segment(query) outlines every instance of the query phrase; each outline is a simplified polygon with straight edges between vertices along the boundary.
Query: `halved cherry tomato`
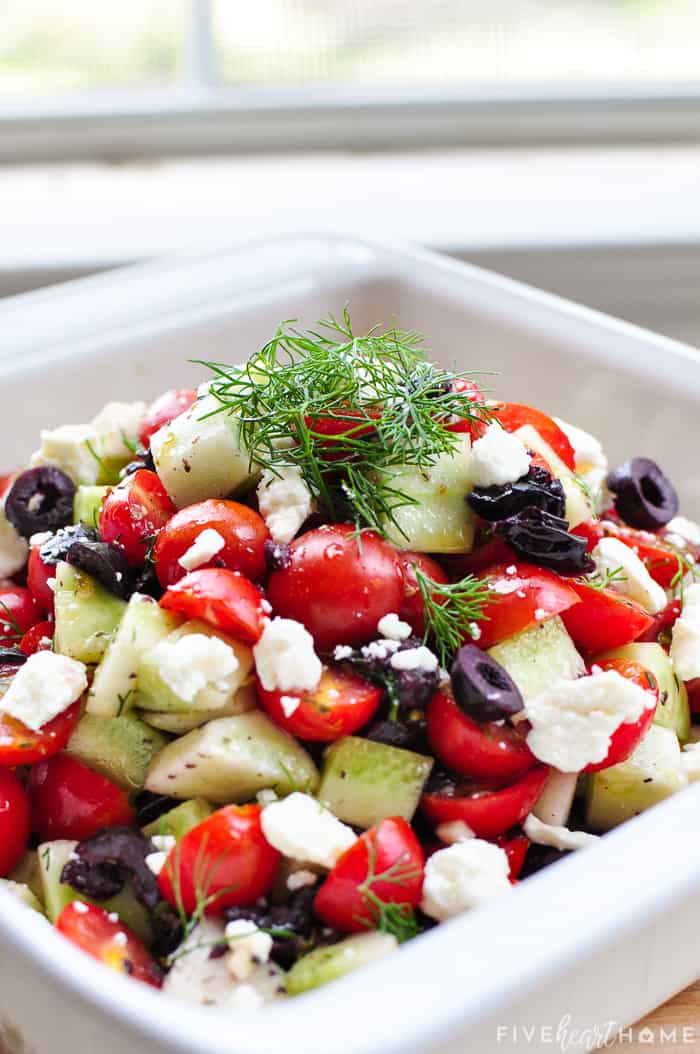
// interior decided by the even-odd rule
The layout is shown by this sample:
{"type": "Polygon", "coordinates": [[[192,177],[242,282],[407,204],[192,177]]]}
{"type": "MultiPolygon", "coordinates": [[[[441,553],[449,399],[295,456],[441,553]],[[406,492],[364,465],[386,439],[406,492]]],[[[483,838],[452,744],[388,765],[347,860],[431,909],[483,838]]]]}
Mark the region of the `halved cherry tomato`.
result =
{"type": "Polygon", "coordinates": [[[690,710],[693,715],[700,715],[700,678],[696,678],[685,683],[688,694],[688,698],[690,710]]]}
{"type": "Polygon", "coordinates": [[[481,635],[475,643],[485,649],[507,638],[566,610],[579,603],[579,598],[569,579],[564,581],[552,571],[514,560],[511,564],[496,565],[482,572],[478,577],[491,579],[494,596],[483,607],[483,619],[478,624],[481,635]]]}
{"type": "Polygon", "coordinates": [[[640,605],[610,588],[599,589],[572,579],[569,583],[582,602],[560,613],[562,620],[574,642],[581,650],[594,654],[630,643],[640,638],[653,625],[653,619],[640,605]]]}
{"type": "Polygon", "coordinates": [[[100,513],[100,532],[104,541],[119,546],[132,566],[139,566],[144,563],[154,537],[175,513],[176,509],[156,473],[142,468],[129,476],[116,486],[109,489],[103,500],[100,513]]]}
{"type": "Polygon", "coordinates": [[[30,832],[30,809],[29,800],[21,783],[11,771],[0,769],[0,877],[6,876],[16,865],[27,848],[30,832]]]}
{"type": "MultiPolygon", "coordinates": [[[[458,420],[447,423],[444,427],[449,431],[461,434],[469,434],[474,441],[484,434],[488,426],[488,421],[465,418],[459,418],[458,420]]],[[[454,392],[464,393],[469,401],[483,404],[486,398],[483,391],[477,382],[464,378],[454,378],[453,386],[454,392]]]]}
{"type": "Polygon", "coordinates": [[[373,532],[363,532],[360,537],[352,525],[326,525],[306,533],[291,543],[288,566],[272,573],[268,585],[268,597],[277,614],[301,622],[312,635],[318,648],[327,652],[337,644],[359,645],[376,636],[378,621],[386,614],[399,611],[404,591],[404,581],[397,551],[373,532]]]}
{"type": "Polygon", "coordinates": [[[662,611],[653,617],[652,625],[635,640],[639,642],[658,642],[667,646],[670,642],[670,632],[681,613],[681,599],[670,600],[662,611]]]}
{"type": "Polygon", "coordinates": [[[495,838],[495,843],[506,852],[510,867],[510,876],[511,880],[516,880],[522,870],[530,843],[529,839],[523,833],[513,834],[507,832],[495,838]]]}
{"type": "Polygon", "coordinates": [[[34,765],[30,771],[28,787],[32,808],[33,828],[43,842],[56,839],[86,839],[103,828],[132,824],[136,815],[125,792],[110,781],[68,755],[62,754],[34,765]]]}
{"type": "Polygon", "coordinates": [[[400,618],[410,624],[415,634],[422,637],[425,631],[424,606],[423,600],[416,577],[415,568],[438,585],[448,583],[448,576],[439,564],[426,554],[403,550],[398,552],[398,557],[404,579],[404,591],[402,601],[398,613],[400,618]]]}
{"type": "Polygon", "coordinates": [[[487,569],[499,565],[510,566],[515,557],[514,551],[500,538],[489,532],[489,536],[474,548],[471,553],[443,556],[442,560],[452,581],[457,581],[468,575],[477,575],[487,569]]]}
{"type": "Polygon", "coordinates": [[[34,598],[41,612],[47,614],[53,614],[54,608],[54,592],[49,584],[50,580],[55,580],[56,574],[56,566],[44,563],[41,557],[39,547],[31,547],[29,554],[27,568],[27,586],[34,598]]]}
{"type": "Polygon", "coordinates": [[[41,617],[40,609],[30,591],[24,587],[11,585],[10,587],[0,588],[0,639],[4,644],[13,643],[19,644],[25,632],[31,628],[41,617]]]}
{"type": "Polygon", "coordinates": [[[27,631],[22,638],[19,645],[19,649],[26,655],[32,655],[38,651],[51,650],[55,628],[55,623],[48,621],[43,621],[36,624],[27,631]]]}
{"type": "Polygon", "coordinates": [[[344,932],[359,932],[378,927],[379,911],[382,904],[403,904],[414,910],[420,902],[423,882],[424,854],[410,826],[404,819],[396,817],[383,820],[379,825],[368,830],[342,855],[320,888],[314,900],[314,911],[323,922],[344,932]]]}
{"type": "Polygon", "coordinates": [[[183,578],[188,571],[178,563],[203,531],[209,529],[215,530],[226,543],[212,559],[202,566],[221,567],[240,572],[253,581],[260,581],[266,573],[264,548],[269,532],[262,517],[255,511],[237,502],[220,499],[211,499],[190,506],[177,512],[160,531],[154,549],[154,561],[159,582],[165,588],[183,578]]]}
{"type": "Polygon", "coordinates": [[[257,805],[231,806],[220,809],[184,835],[176,848],[172,850],[157,879],[161,894],[175,908],[180,904],[190,916],[203,898],[207,900],[206,914],[221,914],[226,907],[251,904],[267,894],[273,884],[281,856],[264,838],[260,821],[261,807],[257,805]]]}
{"type": "Polygon", "coordinates": [[[588,521],[579,524],[575,527],[571,528],[571,533],[587,539],[587,551],[591,552],[605,535],[605,530],[599,521],[588,521]]]}
{"type": "Polygon", "coordinates": [[[607,755],[602,762],[587,765],[583,772],[595,772],[623,762],[629,758],[646,734],[653,721],[659,697],[658,683],[652,672],[639,663],[619,658],[612,658],[595,663],[595,666],[604,670],[613,670],[641,687],[649,693],[650,705],[645,708],[637,721],[620,725],[612,735],[607,755]]]}
{"type": "Polygon", "coordinates": [[[140,940],[127,926],[101,907],[74,900],[65,906],[58,917],[55,924],[57,930],[81,950],[114,971],[157,988],[161,986],[162,976],[157,964],[140,940]]]}
{"type": "Polygon", "coordinates": [[[18,469],[11,472],[0,476],[0,498],[4,497],[14,481],[18,473],[18,469]]]}
{"type": "Polygon", "coordinates": [[[382,690],[359,677],[336,668],[325,667],[317,688],[311,691],[296,692],[266,691],[258,680],[257,687],[258,696],[264,708],[278,725],[294,736],[309,741],[330,742],[356,731],[366,724],[378,708],[382,695],[382,690]]]}
{"type": "MultiPolygon", "coordinates": [[[[336,416],[305,417],[305,424],[312,434],[314,442],[323,447],[326,458],[336,460],[331,448],[342,441],[345,445],[349,441],[362,438],[366,440],[375,430],[375,426],[370,423],[366,423],[368,418],[376,417],[380,415],[350,409],[343,411],[339,409],[336,416]]],[[[340,449],[337,456],[342,456],[340,449]]]]}
{"type": "Polygon", "coordinates": [[[477,724],[459,709],[448,689],[442,688],[434,695],[427,709],[427,735],[432,750],[447,768],[467,778],[502,785],[517,778],[537,764],[536,759],[528,747],[523,733],[517,728],[496,723],[477,724]]]}
{"type": "Polygon", "coordinates": [[[529,813],[541,794],[549,772],[548,767],[539,765],[522,776],[515,782],[503,788],[495,788],[491,786],[467,785],[454,796],[442,794],[423,794],[421,808],[426,817],[435,824],[461,820],[479,837],[493,840],[521,822],[529,813]]]}
{"type": "Polygon", "coordinates": [[[29,728],[16,719],[2,712],[2,701],[0,698],[0,768],[33,764],[58,754],[66,745],[80,716],[81,704],[79,700],[37,731],[29,728]]]}
{"type": "Polygon", "coordinates": [[[551,417],[542,411],[526,405],[517,403],[499,403],[492,407],[495,418],[507,432],[514,432],[526,425],[531,425],[561,459],[567,467],[573,471],[575,467],[575,455],[573,447],[567,436],[551,417]]]}
{"type": "Polygon", "coordinates": [[[222,568],[207,568],[191,572],[174,585],[169,587],[160,601],[162,608],[182,614],[189,618],[200,619],[217,629],[249,644],[255,644],[262,634],[269,607],[260,589],[238,572],[222,568]]]}
{"type": "Polygon", "coordinates": [[[681,556],[695,560],[699,554],[697,548],[689,545],[681,553],[668,542],[663,535],[629,527],[622,524],[617,525],[612,521],[604,520],[603,525],[606,536],[613,536],[634,550],[645,565],[651,577],[664,588],[669,588],[674,578],[683,571],[681,556]]]}
{"type": "Polygon", "coordinates": [[[197,394],[194,389],[172,389],[165,392],[150,405],[142,422],[139,437],[142,446],[148,448],[151,436],[162,427],[187,410],[195,401],[197,394]]]}

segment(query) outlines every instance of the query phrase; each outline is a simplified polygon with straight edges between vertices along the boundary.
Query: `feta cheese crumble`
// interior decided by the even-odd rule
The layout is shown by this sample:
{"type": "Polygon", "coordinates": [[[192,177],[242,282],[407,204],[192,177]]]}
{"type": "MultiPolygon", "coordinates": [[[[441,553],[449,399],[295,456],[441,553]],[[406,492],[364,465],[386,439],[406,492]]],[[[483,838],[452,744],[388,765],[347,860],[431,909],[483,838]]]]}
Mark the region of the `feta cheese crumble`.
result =
{"type": "Polygon", "coordinates": [[[291,873],[287,878],[286,882],[287,888],[290,892],[295,892],[302,888],[315,885],[318,877],[314,872],[305,869],[301,869],[291,873]]]}
{"type": "Polygon", "coordinates": [[[425,914],[439,921],[444,921],[472,908],[489,899],[511,889],[509,877],[510,869],[508,858],[504,850],[492,843],[475,838],[456,843],[431,855],[426,863],[421,908],[425,914]]]}
{"type": "Polygon", "coordinates": [[[168,853],[164,851],[157,851],[146,855],[145,859],[145,863],[148,868],[154,875],[158,876],[167,862],[168,857],[168,853]]]}
{"type": "Polygon", "coordinates": [[[542,821],[531,813],[524,822],[523,827],[524,832],[531,842],[564,851],[571,851],[584,848],[598,841],[599,836],[582,831],[573,831],[563,826],[551,825],[542,821]]]}
{"type": "Polygon", "coordinates": [[[197,537],[193,543],[178,560],[178,564],[187,571],[192,571],[209,563],[225,546],[225,540],[217,530],[212,528],[206,528],[197,537]]]}
{"type": "Polygon", "coordinates": [[[554,417],[555,421],[568,438],[574,450],[576,472],[584,479],[593,493],[597,492],[603,484],[608,472],[608,460],[605,454],[601,443],[595,436],[559,418],[554,417]]]}
{"type": "Polygon", "coordinates": [[[334,650],[334,659],[338,662],[351,658],[353,654],[353,648],[348,645],[337,645],[334,650]]]}
{"type": "Polygon", "coordinates": [[[227,967],[232,977],[239,981],[247,981],[256,966],[268,962],[274,939],[268,934],[261,931],[253,921],[244,919],[238,919],[227,924],[225,928],[225,935],[230,947],[227,957],[227,967]]]}
{"type": "Polygon", "coordinates": [[[315,651],[313,639],[303,625],[295,620],[277,617],[267,624],[260,639],[253,649],[257,672],[263,687],[267,691],[279,690],[285,692],[312,690],[317,687],[322,674],[322,664],[315,651]]]}
{"type": "Polygon", "coordinates": [[[390,662],[391,667],[398,671],[418,671],[428,673],[434,672],[438,669],[439,663],[437,656],[425,646],[421,645],[417,647],[395,652],[391,657],[390,662]]]}
{"type": "Polygon", "coordinates": [[[91,425],[64,425],[52,430],[42,430],[40,434],[41,444],[39,450],[33,453],[30,460],[30,467],[45,465],[55,466],[72,478],[76,484],[91,485],[96,484],[100,473],[99,454],[96,456],[97,433],[91,425]]]}
{"type": "Polygon", "coordinates": [[[268,469],[263,471],[257,490],[259,509],[275,542],[288,543],[294,538],[303,524],[315,508],[313,497],[297,466],[279,467],[277,475],[268,469]]]}
{"type": "Polygon", "coordinates": [[[681,515],[675,517],[666,524],[666,531],[681,538],[687,543],[698,546],[700,546],[700,525],[681,515]]]}
{"type": "Polygon", "coordinates": [[[552,685],[539,695],[526,701],[525,714],[532,727],[527,736],[527,744],[537,758],[563,772],[578,772],[591,763],[598,763],[605,760],[613,733],[624,723],[632,723],[638,720],[644,710],[656,705],[656,694],[643,688],[622,676],[615,670],[607,670],[572,681],[561,681],[552,685]]]}
{"type": "Polygon", "coordinates": [[[294,714],[301,704],[301,700],[298,696],[281,695],[280,702],[285,717],[289,718],[294,714]]]}
{"type": "Polygon", "coordinates": [[[0,505],[0,577],[4,578],[14,575],[24,567],[28,553],[28,544],[5,515],[4,501],[0,505]]]}
{"type": "Polygon", "coordinates": [[[497,422],[492,422],[482,437],[475,442],[472,448],[472,462],[474,485],[483,487],[498,486],[514,482],[526,474],[530,464],[530,456],[521,440],[509,433],[497,422]]]}
{"type": "Polygon", "coordinates": [[[133,448],[138,442],[140,427],[147,410],[146,402],[139,401],[130,403],[113,401],[106,404],[92,420],[91,425],[96,434],[96,450],[99,456],[105,459],[122,460],[131,456],[133,448]]]}
{"type": "Polygon", "coordinates": [[[238,670],[239,662],[232,648],[219,638],[193,632],[174,641],[166,639],[158,643],[150,653],[162,680],[179,699],[196,707],[196,697],[203,690],[212,686],[224,692],[227,688],[227,679],[238,670]]]}
{"type": "Polygon", "coordinates": [[[667,599],[664,589],[653,580],[643,563],[633,549],[616,538],[606,537],[599,541],[592,554],[598,574],[602,575],[620,570],[620,577],[610,581],[610,588],[626,596],[640,605],[651,614],[657,614],[666,607],[667,599]]]}
{"type": "Polygon", "coordinates": [[[700,677],[700,582],[689,586],[684,590],[682,611],[672,630],[672,639],[670,654],[676,673],[681,680],[688,681],[700,677]]]}
{"type": "Polygon", "coordinates": [[[284,856],[297,860],[304,860],[321,866],[330,870],[344,852],[354,844],[357,838],[351,828],[340,821],[316,799],[300,792],[294,792],[287,797],[264,808],[261,815],[261,824],[266,840],[284,856]]]}
{"type": "Polygon", "coordinates": [[[388,613],[379,620],[377,627],[377,631],[382,637],[400,642],[409,638],[412,633],[412,627],[406,622],[401,620],[398,614],[394,613],[388,613]]]}
{"type": "Polygon", "coordinates": [[[68,657],[49,651],[42,651],[29,656],[26,662],[19,667],[2,701],[2,710],[34,731],[38,730],[73,704],[87,688],[87,678],[84,664],[68,657]]]}

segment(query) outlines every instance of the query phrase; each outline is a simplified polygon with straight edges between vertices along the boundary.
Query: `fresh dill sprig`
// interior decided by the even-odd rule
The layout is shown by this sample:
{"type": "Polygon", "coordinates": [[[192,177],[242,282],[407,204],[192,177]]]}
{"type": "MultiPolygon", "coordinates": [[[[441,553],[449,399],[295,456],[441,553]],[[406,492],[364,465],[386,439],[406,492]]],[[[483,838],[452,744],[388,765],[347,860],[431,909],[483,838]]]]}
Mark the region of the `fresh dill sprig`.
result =
{"type": "Polygon", "coordinates": [[[419,877],[420,872],[408,862],[406,853],[401,854],[388,868],[377,874],[376,870],[377,852],[377,831],[368,840],[368,865],[367,874],[362,884],[357,887],[368,908],[370,919],[358,916],[358,921],[368,928],[392,934],[400,944],[419,934],[420,930],[412,907],[409,903],[389,902],[382,900],[371,887],[376,883],[405,886],[419,877]]]}
{"type": "Polygon", "coordinates": [[[467,576],[456,583],[440,584],[428,577],[418,566],[414,564],[414,571],[423,603],[425,625],[424,642],[430,641],[439,656],[442,666],[448,668],[456,652],[461,646],[467,636],[476,637],[471,625],[485,619],[484,606],[493,596],[493,589],[488,579],[478,579],[473,576],[467,576]]]}
{"type": "Polygon", "coordinates": [[[16,618],[10,609],[4,601],[0,601],[0,608],[3,613],[0,617],[0,629],[5,640],[15,642],[19,642],[22,638],[24,634],[16,618]]]}
{"type": "Polygon", "coordinates": [[[613,569],[606,568],[601,572],[595,573],[580,579],[581,583],[599,591],[609,588],[616,583],[626,581],[627,577],[622,566],[619,566],[613,569]]]}
{"type": "Polygon", "coordinates": [[[330,316],[306,333],[294,328],[291,319],[281,324],[274,337],[241,368],[200,361],[214,374],[209,391],[219,404],[213,413],[227,413],[234,419],[239,445],[248,452],[251,466],[278,474],[283,466],[296,466],[329,520],[348,519],[348,503],[352,506],[351,516],[359,526],[385,530],[390,523],[401,530],[395,519],[397,509],[416,502],[392,482],[402,469],[433,466],[441,456],[457,451],[461,437],[445,427],[455,416],[473,421],[490,421],[491,411],[470,392],[454,391],[456,375],[426,362],[422,336],[418,332],[376,327],[364,335],[355,334],[347,306],[340,320],[330,316]]]}
{"type": "Polygon", "coordinates": [[[677,570],[669,584],[669,588],[674,596],[675,596],[683,602],[687,576],[689,576],[693,582],[700,580],[700,566],[685,553],[672,545],[673,554],[677,560],[678,565],[677,570]]]}

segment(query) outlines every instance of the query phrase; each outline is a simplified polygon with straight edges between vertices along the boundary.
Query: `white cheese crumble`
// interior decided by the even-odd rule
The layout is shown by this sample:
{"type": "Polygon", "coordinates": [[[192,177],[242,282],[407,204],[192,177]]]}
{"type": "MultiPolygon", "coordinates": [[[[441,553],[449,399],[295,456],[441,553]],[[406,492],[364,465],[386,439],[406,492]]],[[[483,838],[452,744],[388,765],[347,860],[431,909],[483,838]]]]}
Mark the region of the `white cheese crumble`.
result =
{"type": "Polygon", "coordinates": [[[27,558],[29,548],[26,541],[7,518],[5,512],[3,501],[0,505],[0,578],[11,577],[23,568],[27,558]]]}
{"type": "Polygon", "coordinates": [[[670,654],[676,673],[681,680],[688,681],[700,677],[700,583],[689,585],[684,591],[682,613],[673,626],[670,654]]]}
{"type": "Polygon", "coordinates": [[[492,422],[482,437],[475,442],[472,448],[472,464],[474,485],[483,487],[503,485],[517,481],[529,471],[530,457],[521,440],[509,433],[497,422],[492,422]]]}
{"type": "Polygon", "coordinates": [[[228,923],[225,928],[225,935],[230,947],[227,957],[227,967],[232,977],[239,981],[247,981],[256,966],[268,962],[274,939],[268,934],[261,931],[253,921],[244,919],[239,919],[228,923]]]}
{"type": "Polygon", "coordinates": [[[76,484],[95,485],[100,473],[99,455],[96,450],[97,433],[91,425],[64,425],[52,430],[44,430],[40,432],[41,445],[38,451],[33,453],[30,460],[30,467],[45,465],[55,466],[71,477],[76,484]]]}
{"type": "Polygon", "coordinates": [[[509,877],[510,867],[505,851],[492,843],[475,838],[454,844],[431,855],[426,863],[421,909],[429,916],[439,921],[444,921],[474,907],[511,888],[509,877]]]}
{"type": "Polygon", "coordinates": [[[437,656],[426,646],[422,645],[415,648],[410,648],[402,651],[398,651],[391,656],[390,663],[393,669],[400,671],[417,671],[431,673],[438,669],[439,663],[437,656]]]}
{"type": "Polygon", "coordinates": [[[291,892],[299,891],[299,889],[314,885],[318,877],[314,872],[305,869],[301,869],[291,873],[287,878],[286,883],[287,889],[291,892]]]}
{"type": "Polygon", "coordinates": [[[141,425],[147,410],[147,403],[139,401],[131,403],[113,401],[106,404],[92,420],[91,425],[96,433],[96,451],[101,458],[107,459],[122,460],[131,456],[133,449],[137,444],[141,425]]]}
{"type": "Polygon", "coordinates": [[[530,813],[523,824],[524,832],[531,842],[564,851],[571,851],[587,847],[599,840],[599,836],[582,831],[573,831],[563,826],[547,824],[530,813]]]}
{"type": "Polygon", "coordinates": [[[526,701],[525,714],[532,727],[527,736],[527,744],[537,758],[563,772],[579,772],[589,764],[602,762],[607,755],[613,733],[624,723],[632,723],[638,720],[644,710],[656,704],[656,694],[630,681],[614,670],[608,670],[572,681],[561,681],[552,685],[539,695],[526,701]]]}
{"type": "Polygon", "coordinates": [[[353,648],[348,645],[337,645],[334,650],[334,659],[338,662],[351,658],[353,654],[353,648]]]}
{"type": "Polygon", "coordinates": [[[149,654],[157,666],[161,679],[174,694],[184,702],[196,705],[196,696],[206,688],[212,686],[223,691],[227,688],[227,679],[238,670],[239,662],[232,648],[219,638],[193,633],[173,641],[166,639],[158,643],[149,654]]]}
{"type": "Polygon", "coordinates": [[[365,658],[383,660],[398,650],[401,642],[389,639],[374,640],[361,648],[361,653],[365,658]]]}
{"type": "Polygon", "coordinates": [[[595,436],[559,418],[554,417],[555,421],[568,438],[574,450],[576,472],[583,477],[593,493],[597,492],[603,484],[608,472],[608,460],[605,454],[601,443],[595,436]]]}
{"type": "Polygon", "coordinates": [[[267,805],[279,800],[276,792],[271,788],[266,788],[257,792],[256,797],[258,804],[263,805],[267,805]]]}
{"type": "Polygon", "coordinates": [[[178,560],[178,564],[187,571],[192,571],[209,563],[225,546],[225,540],[217,530],[212,528],[206,528],[197,537],[193,543],[178,560]]]}
{"type": "Polygon", "coordinates": [[[297,466],[280,467],[277,474],[267,469],[263,471],[257,490],[259,510],[265,521],[273,540],[280,543],[289,543],[315,508],[313,497],[297,466]]]}
{"type": "Polygon", "coordinates": [[[439,824],[436,829],[436,834],[441,841],[448,845],[463,842],[476,837],[475,833],[463,820],[455,820],[439,824]]]}
{"type": "Polygon", "coordinates": [[[412,627],[407,622],[400,620],[398,613],[388,613],[381,618],[378,623],[377,628],[378,633],[383,637],[400,642],[410,637],[412,633],[412,627]]]}
{"type": "Polygon", "coordinates": [[[284,694],[280,698],[280,703],[285,717],[289,718],[294,714],[301,704],[301,699],[296,696],[292,696],[284,694]]]}
{"type": "Polygon", "coordinates": [[[44,531],[42,532],[38,532],[32,535],[29,539],[29,544],[30,548],[40,548],[53,537],[53,531],[44,531]]]}
{"type": "Polygon", "coordinates": [[[683,539],[684,541],[693,545],[700,546],[700,525],[681,515],[675,517],[666,524],[666,531],[683,539]]]}
{"type": "Polygon", "coordinates": [[[287,797],[264,808],[261,815],[261,824],[266,840],[284,856],[297,860],[303,860],[331,869],[346,850],[352,846],[357,839],[351,828],[340,821],[316,799],[300,792],[294,792],[287,797]]]}
{"type": "Polygon", "coordinates": [[[176,838],[171,835],[155,835],[157,836],[152,836],[151,841],[156,850],[168,853],[174,849],[176,844],[176,838]]]}
{"type": "Polygon", "coordinates": [[[315,651],[313,639],[303,625],[295,620],[276,617],[265,626],[262,636],[253,649],[258,677],[265,691],[279,690],[285,692],[312,690],[316,688],[321,678],[322,664],[315,651]]]}
{"type": "Polygon", "coordinates": [[[146,855],[145,860],[146,865],[151,872],[155,875],[158,876],[167,862],[168,857],[168,853],[164,851],[158,851],[146,855]]]}
{"type": "Polygon", "coordinates": [[[80,697],[87,687],[86,669],[82,663],[68,657],[49,651],[42,651],[29,656],[26,662],[20,666],[0,704],[2,711],[20,721],[29,728],[36,731],[64,711],[80,697]]]}
{"type": "Polygon", "coordinates": [[[610,588],[628,597],[652,614],[657,614],[666,607],[667,597],[663,588],[653,580],[642,561],[632,548],[616,538],[606,537],[599,541],[592,554],[596,564],[597,573],[601,575],[617,571],[621,574],[610,582],[610,588]]]}

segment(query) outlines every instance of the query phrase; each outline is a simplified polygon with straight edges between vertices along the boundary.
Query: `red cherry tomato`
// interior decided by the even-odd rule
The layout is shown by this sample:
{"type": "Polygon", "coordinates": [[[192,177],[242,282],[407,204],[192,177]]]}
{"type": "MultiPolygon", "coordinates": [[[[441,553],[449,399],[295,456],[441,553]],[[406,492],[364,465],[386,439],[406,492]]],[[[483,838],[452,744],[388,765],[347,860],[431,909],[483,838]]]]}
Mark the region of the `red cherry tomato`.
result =
{"type": "Polygon", "coordinates": [[[502,539],[491,534],[487,539],[481,542],[469,554],[447,555],[442,558],[444,564],[452,581],[457,581],[468,575],[477,575],[489,568],[499,565],[511,566],[514,558],[514,552],[502,539]]]}
{"type": "Polygon", "coordinates": [[[142,422],[139,437],[142,446],[148,448],[151,436],[162,427],[187,410],[195,401],[197,394],[194,389],[172,389],[165,392],[150,405],[142,422]]]}
{"type": "Polygon", "coordinates": [[[162,977],[155,961],[137,936],[125,925],[101,907],[79,901],[73,901],[64,907],[55,923],[56,929],[81,950],[114,971],[157,988],[161,987],[162,977]]]}
{"type": "Polygon", "coordinates": [[[500,403],[493,407],[495,418],[507,432],[514,432],[526,425],[532,426],[546,443],[551,447],[569,469],[575,471],[575,455],[573,447],[566,435],[553,419],[543,412],[535,408],[520,403],[500,403]]]}
{"type": "Polygon", "coordinates": [[[81,705],[79,700],[37,731],[30,729],[18,720],[0,711],[0,768],[22,765],[30,765],[59,753],[67,743],[80,716],[81,705]]]}
{"type": "Polygon", "coordinates": [[[403,818],[389,818],[364,833],[340,858],[320,888],[314,900],[314,912],[327,925],[349,933],[365,931],[369,928],[376,928],[379,920],[379,908],[383,904],[402,904],[413,910],[419,905],[423,883],[424,854],[409,824],[403,818]]]}
{"type": "Polygon", "coordinates": [[[330,742],[356,731],[366,724],[378,708],[382,695],[381,689],[354,675],[335,668],[324,668],[318,687],[312,691],[296,692],[266,691],[258,680],[257,691],[262,705],[277,724],[296,737],[309,741],[330,742]],[[299,705],[290,713],[285,712],[285,702],[291,699],[299,700],[299,705]]]}
{"type": "Polygon", "coordinates": [[[562,619],[575,644],[582,650],[593,654],[619,647],[637,640],[653,625],[653,618],[639,605],[610,588],[599,589],[570,579],[571,586],[582,602],[561,613],[562,619]]]}
{"type": "Polygon", "coordinates": [[[211,499],[189,506],[176,513],[160,531],[154,549],[154,559],[159,582],[165,588],[183,578],[188,571],[179,564],[180,560],[204,530],[214,529],[226,543],[205,567],[223,567],[240,572],[253,581],[260,581],[266,573],[264,546],[270,535],[264,521],[257,512],[237,502],[220,499],[211,499]]]}
{"type": "Polygon", "coordinates": [[[51,650],[55,628],[55,623],[48,621],[43,621],[36,624],[24,634],[18,648],[26,655],[31,655],[39,651],[51,650]]]}
{"type": "Polygon", "coordinates": [[[131,824],[137,815],[129,803],[127,793],[105,778],[69,756],[62,754],[34,765],[30,773],[28,786],[31,803],[34,829],[42,841],[57,839],[84,840],[103,828],[131,824]]]}
{"type": "Polygon", "coordinates": [[[22,586],[13,586],[0,589],[0,639],[6,644],[19,644],[25,632],[31,628],[41,618],[41,612],[29,590],[22,586]]]}
{"type": "Polygon", "coordinates": [[[7,474],[0,476],[0,498],[4,497],[9,490],[18,473],[18,469],[7,474]]]}
{"type": "Polygon", "coordinates": [[[670,600],[665,609],[653,617],[652,624],[647,631],[641,634],[635,641],[639,642],[647,642],[667,644],[670,642],[670,632],[681,613],[682,606],[680,599],[670,600]]]}
{"type": "Polygon", "coordinates": [[[359,539],[352,525],[335,525],[311,530],[291,543],[288,566],[271,574],[268,585],[268,597],[277,614],[300,621],[312,635],[318,648],[327,651],[339,644],[358,645],[377,635],[377,623],[386,614],[399,611],[404,591],[404,582],[397,551],[373,532],[364,532],[359,539]]]}
{"type": "MultiPolygon", "coordinates": [[[[488,426],[488,422],[480,420],[465,418],[460,418],[445,425],[446,430],[461,434],[469,434],[474,441],[482,436],[488,426]]],[[[486,396],[480,386],[474,381],[463,378],[456,378],[453,383],[454,392],[465,393],[469,401],[484,404],[486,396]]]]}
{"type": "Polygon", "coordinates": [[[269,607],[260,589],[238,572],[217,568],[207,568],[191,572],[174,585],[169,587],[160,601],[162,608],[183,614],[188,618],[201,619],[217,629],[249,644],[255,644],[262,634],[269,607]]]}
{"type": "MultiPolygon", "coordinates": [[[[491,579],[494,597],[483,606],[483,620],[478,623],[481,634],[476,643],[485,649],[579,603],[579,598],[570,581],[565,581],[551,571],[515,560],[511,563],[494,566],[481,573],[478,577],[491,579]]],[[[467,642],[471,642],[471,637],[466,637],[467,642]]]]}
{"type": "Polygon", "coordinates": [[[398,557],[402,572],[404,584],[404,593],[398,613],[400,618],[410,624],[415,634],[422,637],[425,631],[424,606],[422,595],[419,588],[415,572],[415,566],[427,577],[439,585],[446,584],[449,580],[447,575],[440,565],[433,559],[425,554],[406,550],[398,552],[398,557]]]}
{"type": "Polygon", "coordinates": [[[420,805],[423,812],[430,821],[436,824],[461,820],[480,838],[495,839],[523,820],[530,812],[541,794],[549,772],[548,767],[539,765],[522,776],[515,782],[504,788],[474,785],[463,787],[454,797],[443,794],[424,794],[420,805]]]}
{"type": "Polygon", "coordinates": [[[529,839],[522,833],[513,835],[508,832],[495,838],[495,843],[506,852],[510,867],[510,876],[511,880],[517,879],[522,870],[530,843],[529,839]]]}
{"type": "Polygon", "coordinates": [[[690,710],[693,715],[700,715],[700,678],[697,678],[690,681],[685,682],[688,694],[688,698],[690,710]]]}
{"type": "Polygon", "coordinates": [[[305,424],[312,434],[313,442],[324,448],[324,454],[327,459],[335,460],[336,456],[332,450],[333,446],[343,441],[343,450],[338,450],[337,457],[344,456],[348,441],[360,439],[366,439],[375,431],[375,425],[366,422],[368,417],[372,418],[372,413],[365,414],[359,411],[349,409],[341,416],[305,417],[305,424]]]}
{"type": "Polygon", "coordinates": [[[13,773],[5,769],[0,769],[0,877],[4,877],[16,866],[27,847],[30,833],[30,809],[28,797],[21,783],[13,773]]]}
{"type": "Polygon", "coordinates": [[[39,547],[32,547],[29,553],[27,569],[27,586],[42,613],[53,614],[54,608],[54,592],[49,584],[50,580],[55,580],[56,572],[55,565],[45,564],[41,558],[39,547]]]}
{"type": "Polygon", "coordinates": [[[519,777],[535,765],[536,760],[526,743],[523,733],[516,728],[496,723],[477,724],[458,708],[449,690],[441,689],[433,696],[427,711],[427,735],[432,750],[447,768],[467,778],[501,785],[519,777]]]}
{"type": "Polygon", "coordinates": [[[599,521],[589,521],[579,524],[571,529],[571,533],[587,539],[587,551],[591,552],[602,538],[605,536],[605,530],[599,521]]]}
{"type": "Polygon", "coordinates": [[[170,854],[158,878],[161,894],[175,908],[179,903],[190,916],[204,896],[208,900],[206,914],[221,914],[225,907],[252,904],[267,894],[275,879],[281,855],[265,840],[260,822],[261,807],[257,805],[231,806],[218,810],[204,821],[187,832],[170,854]]]}
{"type": "Polygon", "coordinates": [[[652,673],[641,664],[619,658],[613,658],[595,663],[595,666],[607,670],[613,670],[643,688],[650,696],[650,704],[642,713],[639,719],[632,723],[623,723],[612,735],[608,753],[603,761],[595,764],[590,764],[582,771],[587,772],[595,772],[623,762],[627,760],[645,736],[653,721],[659,697],[658,682],[652,673]]]}
{"type": "Polygon", "coordinates": [[[102,503],[100,514],[100,532],[104,541],[121,547],[132,566],[139,566],[144,563],[154,536],[168,521],[175,514],[176,510],[156,473],[143,469],[128,476],[116,486],[109,489],[102,503]]]}

